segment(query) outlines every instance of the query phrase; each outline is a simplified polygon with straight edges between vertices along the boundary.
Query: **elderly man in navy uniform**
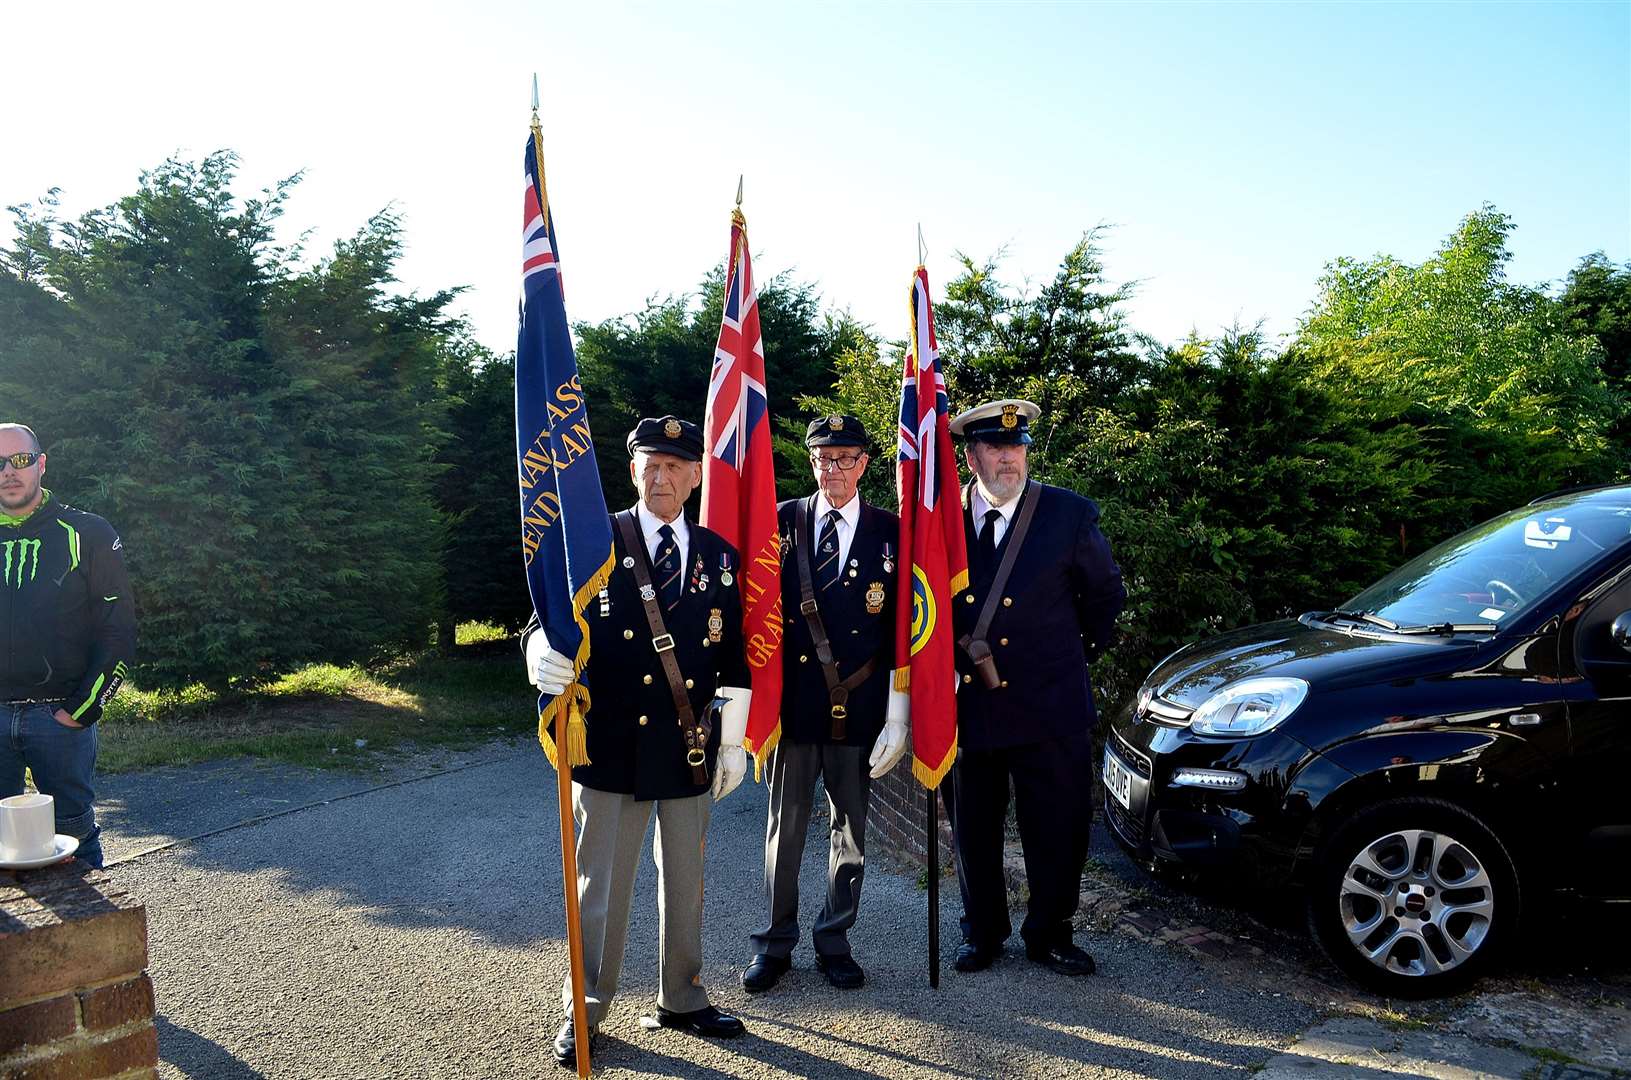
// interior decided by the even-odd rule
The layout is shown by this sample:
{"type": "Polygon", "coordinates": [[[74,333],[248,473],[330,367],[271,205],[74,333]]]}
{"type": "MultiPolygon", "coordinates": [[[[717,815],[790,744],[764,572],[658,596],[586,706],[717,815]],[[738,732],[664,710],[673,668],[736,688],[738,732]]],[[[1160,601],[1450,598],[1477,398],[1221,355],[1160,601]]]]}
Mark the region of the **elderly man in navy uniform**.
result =
{"type": "Polygon", "coordinates": [[[952,419],[950,431],[965,440],[965,460],[973,476],[964,493],[967,534],[970,539],[970,588],[954,605],[958,645],[959,758],[953,773],[953,829],[964,914],[956,970],[977,972],[994,962],[1011,931],[1002,864],[1006,813],[1011,783],[1030,896],[1021,932],[1028,958],[1064,975],[1091,975],[1095,962],[1072,939],[1072,921],[1088,849],[1092,783],[1091,735],[1095,718],[1087,665],[1108,643],[1126,596],[1119,569],[1098,526],[1099,508],[1087,497],[1028,480],[1029,424],[1040,412],[1032,402],[1010,399],[985,403],[952,419]]]}
{"type": "Polygon", "coordinates": [[[826,900],[814,922],[812,937],[817,966],[835,988],[854,989],[864,984],[864,971],[852,956],[847,936],[856,919],[863,876],[869,781],[892,770],[907,746],[908,698],[891,687],[895,656],[894,574],[900,524],[896,514],[864,504],[856,490],[869,460],[867,432],[854,416],[829,415],[810,422],[805,440],[818,490],[809,497],[783,502],[778,509],[783,558],[781,581],[786,630],[783,645],[782,733],[769,762],[769,804],[765,851],[765,885],[770,922],[750,938],[753,954],[741,980],[752,993],[770,989],[791,966],[791,954],[799,938],[798,880],[817,778],[822,779],[828,802],[830,835],[826,900]]]}
{"type": "MultiPolygon", "coordinates": [[[[585,611],[591,638],[589,669],[593,705],[587,719],[588,764],[573,767],[573,792],[589,1045],[617,990],[626,942],[634,881],[647,824],[656,812],[653,852],[659,880],[659,981],[655,1024],[714,1038],[742,1034],[743,1023],[712,1006],[700,981],[703,845],[712,803],[738,786],[747,770],[743,741],[751,692],[742,639],[737,552],[715,533],[684,518],[684,503],[701,478],[701,433],[695,424],[669,416],[643,419],[627,439],[632,477],[640,496],[636,505],[613,516],[614,566],[608,586],[585,611]]],[[[559,694],[572,678],[572,661],[549,645],[535,618],[523,639],[532,681],[545,694],[559,694]]],[[[566,1020],[553,1046],[558,1064],[574,1066],[577,1046],[569,978],[561,993],[566,1020]]]]}

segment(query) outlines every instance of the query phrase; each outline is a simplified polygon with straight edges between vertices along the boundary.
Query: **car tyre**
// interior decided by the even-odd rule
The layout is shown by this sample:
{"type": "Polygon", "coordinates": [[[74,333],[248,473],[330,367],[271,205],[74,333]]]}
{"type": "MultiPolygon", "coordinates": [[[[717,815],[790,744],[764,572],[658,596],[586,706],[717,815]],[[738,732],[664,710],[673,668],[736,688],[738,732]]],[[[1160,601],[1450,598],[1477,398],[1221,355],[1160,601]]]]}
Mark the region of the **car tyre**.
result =
{"type": "Polygon", "coordinates": [[[1521,909],[1520,885],[1512,858],[1493,831],[1476,814],[1439,798],[1413,797],[1385,801],[1358,811],[1319,848],[1307,898],[1310,932],[1330,959],[1355,981],[1393,997],[1426,997],[1454,993],[1486,970],[1517,926],[1521,909]]]}

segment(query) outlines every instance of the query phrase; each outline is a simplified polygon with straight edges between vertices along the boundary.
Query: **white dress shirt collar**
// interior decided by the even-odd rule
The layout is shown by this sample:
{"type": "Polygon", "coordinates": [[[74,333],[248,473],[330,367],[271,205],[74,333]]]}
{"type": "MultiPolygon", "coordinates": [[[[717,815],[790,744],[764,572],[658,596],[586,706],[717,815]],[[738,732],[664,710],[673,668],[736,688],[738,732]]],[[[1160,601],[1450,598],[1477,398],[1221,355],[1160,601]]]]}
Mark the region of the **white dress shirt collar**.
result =
{"type": "MultiPolygon", "coordinates": [[[[849,553],[858,525],[861,501],[858,491],[841,508],[837,508],[839,519],[836,525],[841,563],[847,563],[849,553]]],[[[812,542],[819,540],[826,516],[833,508],[823,492],[818,492],[816,496],[812,524],[813,533],[812,542]]]]}
{"type": "Polygon", "coordinates": [[[689,528],[684,511],[671,522],[665,523],[654,514],[642,502],[636,504],[636,514],[647,548],[647,553],[654,566],[662,539],[659,530],[665,524],[671,525],[679,551],[681,567],[686,565],[689,552],[689,528]]]}

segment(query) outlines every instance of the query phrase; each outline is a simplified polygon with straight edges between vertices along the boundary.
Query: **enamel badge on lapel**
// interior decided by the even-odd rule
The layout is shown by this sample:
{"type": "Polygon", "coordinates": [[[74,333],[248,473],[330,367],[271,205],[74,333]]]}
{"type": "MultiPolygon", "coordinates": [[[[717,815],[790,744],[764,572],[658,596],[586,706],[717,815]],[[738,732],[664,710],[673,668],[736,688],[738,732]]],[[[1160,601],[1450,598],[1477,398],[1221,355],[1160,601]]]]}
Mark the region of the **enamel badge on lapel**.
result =
{"type": "Polygon", "coordinates": [[[883,583],[875,581],[869,585],[865,595],[866,609],[869,614],[878,615],[882,610],[886,595],[883,583]]]}
{"type": "Polygon", "coordinates": [[[651,583],[640,586],[640,595],[643,602],[650,602],[654,600],[656,595],[655,588],[651,583]]]}
{"type": "Polygon", "coordinates": [[[625,556],[622,561],[622,566],[626,569],[632,569],[634,565],[634,558],[631,556],[625,556]]]}
{"type": "Polygon", "coordinates": [[[711,643],[719,643],[722,639],[723,622],[722,609],[718,608],[711,608],[707,624],[709,639],[711,643]]]}

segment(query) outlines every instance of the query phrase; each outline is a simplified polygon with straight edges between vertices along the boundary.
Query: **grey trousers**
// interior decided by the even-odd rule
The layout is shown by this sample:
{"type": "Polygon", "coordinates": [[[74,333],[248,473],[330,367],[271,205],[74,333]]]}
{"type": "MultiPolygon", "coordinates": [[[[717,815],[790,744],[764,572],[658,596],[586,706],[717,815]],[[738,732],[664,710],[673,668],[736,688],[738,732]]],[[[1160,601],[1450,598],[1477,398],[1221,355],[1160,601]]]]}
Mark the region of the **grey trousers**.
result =
{"type": "MultiPolygon", "coordinates": [[[[602,1022],[617,991],[627,939],[633,889],[645,832],[655,806],[657,823],[652,847],[659,881],[658,1005],[667,1011],[688,1012],[706,1007],[709,1002],[700,980],[703,846],[711,809],[710,795],[642,803],[629,795],[605,792],[572,784],[587,1019],[592,1030],[602,1022]]],[[[572,1015],[572,991],[569,971],[562,990],[563,1014],[572,1015]]]]}
{"type": "Polygon", "coordinates": [[[813,926],[813,945],[818,955],[832,957],[850,955],[847,933],[856,920],[864,870],[865,828],[870,779],[863,747],[791,743],[783,739],[774,750],[769,766],[769,806],[765,852],[765,886],[770,915],[768,927],[750,936],[753,952],[788,958],[799,940],[798,909],[799,874],[812,807],[814,782],[820,776],[827,791],[830,815],[827,898],[813,926]]]}

